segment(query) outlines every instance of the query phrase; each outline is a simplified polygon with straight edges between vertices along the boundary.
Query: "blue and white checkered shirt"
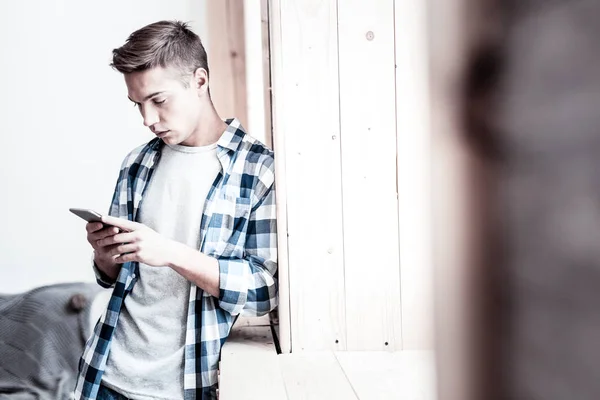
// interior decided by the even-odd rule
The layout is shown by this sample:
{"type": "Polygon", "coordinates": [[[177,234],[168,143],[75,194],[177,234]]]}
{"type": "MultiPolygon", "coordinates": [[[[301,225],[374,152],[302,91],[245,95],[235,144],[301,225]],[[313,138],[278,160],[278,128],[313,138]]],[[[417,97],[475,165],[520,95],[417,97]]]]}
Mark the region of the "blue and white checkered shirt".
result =
{"type": "MultiPolygon", "coordinates": [[[[228,127],[217,143],[217,155],[222,167],[208,194],[200,228],[201,252],[218,260],[220,271],[220,293],[217,299],[192,283],[189,300],[185,346],[184,372],[184,396],[186,400],[216,399],[218,361],[221,348],[227,337],[236,315],[261,316],[274,309],[277,304],[277,281],[276,220],[273,153],[263,145],[245,133],[237,119],[227,120],[228,127]]],[[[99,284],[105,287],[114,287],[106,312],[100,318],[80,360],[79,376],[74,395],[76,399],[96,399],[110,349],[111,342],[125,298],[135,285],[138,275],[138,262],[130,262],[123,264],[116,282],[111,282],[96,268],[99,284]]],[[[144,192],[159,160],[163,143],[160,139],[155,139],[132,151],[123,162],[110,209],[110,215],[135,221],[144,192]]]]}

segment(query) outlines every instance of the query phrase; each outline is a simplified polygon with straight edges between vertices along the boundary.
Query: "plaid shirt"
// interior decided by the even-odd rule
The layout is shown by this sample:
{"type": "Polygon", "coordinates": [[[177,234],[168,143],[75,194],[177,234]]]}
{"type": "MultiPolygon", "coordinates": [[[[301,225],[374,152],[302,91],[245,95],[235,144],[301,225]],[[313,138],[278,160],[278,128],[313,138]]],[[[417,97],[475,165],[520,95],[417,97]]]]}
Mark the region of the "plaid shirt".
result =
{"type": "MultiPolygon", "coordinates": [[[[227,120],[228,127],[217,143],[217,155],[222,167],[208,194],[200,228],[200,251],[218,260],[220,271],[220,298],[215,298],[192,283],[188,307],[184,367],[184,396],[186,400],[216,399],[218,361],[221,348],[227,338],[236,315],[261,316],[274,309],[277,303],[276,271],[277,267],[274,171],[274,159],[271,151],[245,133],[238,120],[227,120]]],[[[135,285],[139,273],[137,261],[123,264],[116,282],[111,282],[95,267],[99,284],[105,287],[114,287],[107,309],[97,323],[80,361],[79,376],[74,394],[76,399],[96,399],[109,353],[111,340],[125,299],[135,285]]],[[[157,138],[131,152],[123,162],[110,209],[110,215],[135,221],[144,193],[158,162],[164,142],[157,138]]]]}

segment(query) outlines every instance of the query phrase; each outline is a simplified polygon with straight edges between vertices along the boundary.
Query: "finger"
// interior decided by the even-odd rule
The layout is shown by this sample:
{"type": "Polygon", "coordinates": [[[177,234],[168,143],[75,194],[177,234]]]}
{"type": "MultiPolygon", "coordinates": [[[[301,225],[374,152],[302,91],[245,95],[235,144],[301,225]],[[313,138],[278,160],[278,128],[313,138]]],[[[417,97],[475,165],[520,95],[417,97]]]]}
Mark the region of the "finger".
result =
{"type": "MultiPolygon", "coordinates": [[[[127,243],[136,242],[138,236],[137,232],[126,232],[128,233],[112,234],[109,236],[103,238],[99,238],[99,240],[97,240],[97,244],[99,247],[103,247],[115,244],[122,244],[127,243]]],[[[120,228],[112,228],[117,230],[120,228]]]]}
{"type": "MultiPolygon", "coordinates": [[[[96,252],[100,254],[101,256],[106,257],[114,256],[115,253],[110,253],[111,251],[120,245],[122,245],[122,243],[103,245],[98,245],[98,242],[95,242],[95,248],[96,252]]],[[[121,253],[116,253],[117,255],[121,253]]]]}
{"type": "Polygon", "coordinates": [[[113,227],[108,227],[104,229],[91,234],[89,234],[90,239],[94,241],[98,241],[106,238],[111,237],[119,233],[119,228],[113,227]]]}
{"type": "Polygon", "coordinates": [[[122,255],[128,253],[133,253],[139,250],[139,245],[135,244],[121,244],[115,246],[108,251],[107,254],[111,256],[122,255]]]}
{"type": "Polygon", "coordinates": [[[111,251],[115,249],[122,244],[114,244],[108,246],[97,248],[96,252],[99,256],[100,257],[106,259],[113,258],[117,255],[121,254],[117,252],[112,252],[117,254],[111,254],[111,251]]]}
{"type": "Polygon", "coordinates": [[[124,254],[119,256],[114,259],[115,263],[121,264],[124,263],[134,261],[139,261],[138,258],[137,253],[130,253],[128,254],[124,254]]]}
{"type": "Polygon", "coordinates": [[[112,237],[115,243],[130,243],[138,241],[138,240],[140,236],[138,232],[126,232],[124,233],[120,233],[112,237]]]}
{"type": "Polygon", "coordinates": [[[98,222],[88,222],[86,225],[86,230],[89,234],[90,233],[96,232],[100,230],[105,226],[102,223],[98,222]]]}
{"type": "Polygon", "coordinates": [[[141,224],[131,221],[125,219],[108,216],[102,216],[102,222],[106,224],[114,226],[126,231],[133,231],[139,229],[141,224]]]}

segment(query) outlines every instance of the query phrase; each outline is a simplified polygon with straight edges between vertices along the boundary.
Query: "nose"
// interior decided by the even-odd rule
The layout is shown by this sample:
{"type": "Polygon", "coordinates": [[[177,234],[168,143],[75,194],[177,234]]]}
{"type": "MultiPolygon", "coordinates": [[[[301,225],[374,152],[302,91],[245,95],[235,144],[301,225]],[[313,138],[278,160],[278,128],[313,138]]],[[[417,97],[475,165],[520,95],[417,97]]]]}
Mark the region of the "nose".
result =
{"type": "Polygon", "coordinates": [[[155,124],[159,122],[159,118],[158,113],[153,107],[142,107],[141,112],[143,118],[143,122],[146,127],[150,127],[155,124]]]}

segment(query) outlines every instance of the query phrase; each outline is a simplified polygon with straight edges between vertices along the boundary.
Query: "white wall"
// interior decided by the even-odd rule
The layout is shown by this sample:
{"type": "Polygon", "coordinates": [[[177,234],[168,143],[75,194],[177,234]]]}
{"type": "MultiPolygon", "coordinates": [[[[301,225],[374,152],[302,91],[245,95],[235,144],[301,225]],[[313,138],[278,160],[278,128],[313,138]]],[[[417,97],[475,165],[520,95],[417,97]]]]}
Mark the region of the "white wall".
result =
{"type": "Polygon", "coordinates": [[[204,38],[204,0],[132,0],[126,1],[108,0],[89,2],[74,0],[34,0],[30,1],[5,1],[0,3],[0,122],[1,154],[0,159],[0,209],[3,213],[0,224],[0,293],[14,293],[41,285],[67,281],[90,281],[94,279],[90,265],[91,249],[85,238],[84,222],[68,212],[68,207],[89,207],[103,212],[107,211],[121,161],[130,149],[152,138],[151,134],[143,125],[139,114],[129,101],[122,76],[108,66],[112,49],[121,45],[132,31],[154,21],[165,19],[178,19],[191,22],[191,27],[204,38]]]}

